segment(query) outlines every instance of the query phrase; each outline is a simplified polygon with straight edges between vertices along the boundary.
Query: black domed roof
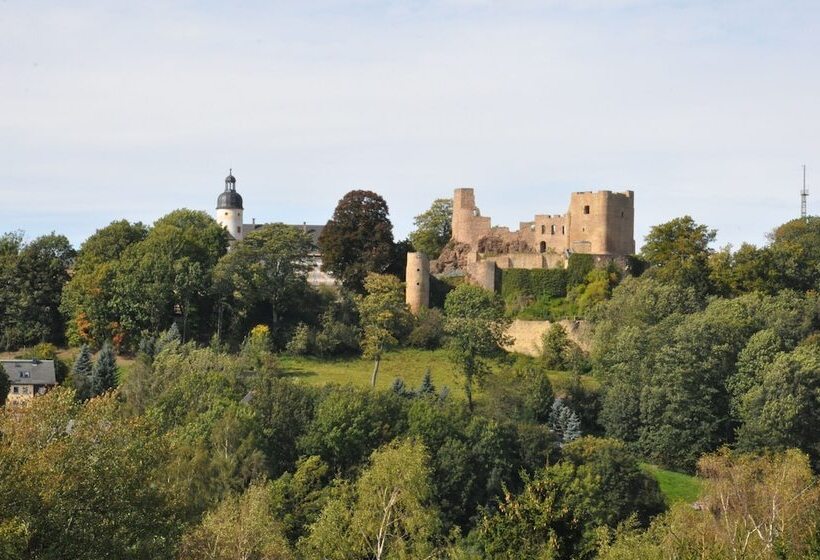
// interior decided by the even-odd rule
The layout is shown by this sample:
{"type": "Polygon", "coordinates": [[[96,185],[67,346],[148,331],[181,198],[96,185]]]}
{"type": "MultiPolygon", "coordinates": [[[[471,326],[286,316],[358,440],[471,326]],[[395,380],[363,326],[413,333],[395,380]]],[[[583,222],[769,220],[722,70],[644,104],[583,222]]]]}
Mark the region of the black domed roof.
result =
{"type": "Polygon", "coordinates": [[[229,183],[235,183],[236,181],[235,177],[231,174],[233,173],[229,173],[229,174],[225,179],[226,184],[229,183]]]}
{"type": "Polygon", "coordinates": [[[217,209],[243,209],[243,201],[241,196],[234,190],[227,190],[219,195],[217,203],[217,209]]]}

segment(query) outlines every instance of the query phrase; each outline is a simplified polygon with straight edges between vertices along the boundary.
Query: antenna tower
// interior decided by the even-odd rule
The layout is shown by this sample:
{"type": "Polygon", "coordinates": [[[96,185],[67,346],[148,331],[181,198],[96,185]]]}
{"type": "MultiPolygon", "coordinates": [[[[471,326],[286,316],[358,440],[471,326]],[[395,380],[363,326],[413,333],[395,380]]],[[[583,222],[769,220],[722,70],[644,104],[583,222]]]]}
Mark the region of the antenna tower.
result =
{"type": "Polygon", "coordinates": [[[801,191],[801,219],[807,220],[807,198],[809,194],[806,184],[806,167],[804,163],[803,168],[803,187],[801,191]]]}

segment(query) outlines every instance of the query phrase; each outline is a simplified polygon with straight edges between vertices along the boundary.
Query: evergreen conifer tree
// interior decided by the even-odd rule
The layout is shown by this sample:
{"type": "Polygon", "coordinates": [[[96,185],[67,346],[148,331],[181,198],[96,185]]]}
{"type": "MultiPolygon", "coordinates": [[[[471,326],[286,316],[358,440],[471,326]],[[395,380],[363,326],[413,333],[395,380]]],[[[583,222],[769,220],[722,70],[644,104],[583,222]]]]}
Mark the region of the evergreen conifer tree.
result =
{"type": "Polygon", "coordinates": [[[556,398],[553,403],[549,421],[549,424],[553,431],[560,437],[562,442],[568,442],[578,438],[582,435],[580,419],[576,413],[564,403],[562,398],[556,398]]]}
{"type": "Polygon", "coordinates": [[[582,436],[580,419],[577,414],[568,407],[565,406],[562,414],[562,418],[561,422],[562,426],[562,440],[564,443],[572,441],[582,436]]]}
{"type": "Polygon", "coordinates": [[[172,343],[181,341],[181,336],[178,327],[174,321],[169,329],[161,334],[154,345],[154,356],[158,355],[165,348],[172,343]]]}
{"type": "Polygon", "coordinates": [[[93,364],[91,352],[87,345],[83,344],[73,366],[72,371],[77,398],[81,400],[87,400],[91,395],[91,387],[93,364]]]}
{"type": "Polygon", "coordinates": [[[3,406],[7,398],[10,388],[10,382],[8,376],[3,367],[0,363],[0,407],[3,406]]]}
{"type": "Polygon", "coordinates": [[[400,396],[408,396],[408,391],[405,383],[402,378],[396,377],[391,385],[391,391],[400,396]]]}
{"type": "Polygon", "coordinates": [[[116,358],[112,347],[109,342],[105,342],[93,367],[92,373],[91,392],[93,396],[99,395],[116,386],[116,358]]]}
{"type": "Polygon", "coordinates": [[[425,374],[417,390],[416,391],[417,395],[424,396],[431,395],[435,395],[435,387],[432,382],[431,377],[431,371],[429,367],[425,370],[425,374]]]}

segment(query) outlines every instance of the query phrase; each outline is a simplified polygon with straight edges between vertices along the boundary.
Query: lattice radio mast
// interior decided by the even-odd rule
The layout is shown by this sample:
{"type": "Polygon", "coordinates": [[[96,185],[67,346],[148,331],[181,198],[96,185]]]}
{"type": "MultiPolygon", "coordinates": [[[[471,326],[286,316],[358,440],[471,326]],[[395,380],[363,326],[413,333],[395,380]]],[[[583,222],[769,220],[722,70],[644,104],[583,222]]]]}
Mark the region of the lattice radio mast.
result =
{"type": "Polygon", "coordinates": [[[807,198],[809,194],[806,184],[806,167],[804,163],[803,168],[803,187],[801,191],[801,219],[807,220],[807,198]]]}

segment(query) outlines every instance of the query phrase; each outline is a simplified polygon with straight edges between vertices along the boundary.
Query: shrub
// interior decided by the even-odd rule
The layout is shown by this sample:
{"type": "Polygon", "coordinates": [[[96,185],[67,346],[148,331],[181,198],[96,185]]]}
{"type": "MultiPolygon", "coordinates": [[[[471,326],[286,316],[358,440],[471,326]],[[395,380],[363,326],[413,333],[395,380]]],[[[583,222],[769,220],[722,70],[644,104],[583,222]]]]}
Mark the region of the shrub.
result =
{"type": "Polygon", "coordinates": [[[422,308],[416,318],[414,327],[407,339],[409,346],[417,348],[428,349],[435,349],[441,346],[444,335],[444,316],[440,309],[430,309],[422,308]]]}
{"type": "Polygon", "coordinates": [[[308,355],[313,351],[315,339],[315,336],[310,327],[303,323],[299,323],[296,328],[292,337],[286,346],[286,352],[293,355],[308,355]]]}
{"type": "Polygon", "coordinates": [[[504,300],[509,303],[519,298],[530,299],[536,299],[543,296],[558,297],[566,297],[567,289],[567,271],[563,269],[504,269],[501,274],[501,293],[504,300]]]}
{"type": "Polygon", "coordinates": [[[571,254],[568,261],[567,270],[567,283],[568,289],[584,283],[588,274],[594,269],[594,260],[591,254],[571,254]]]}
{"type": "Polygon", "coordinates": [[[315,335],[315,353],[324,357],[355,354],[359,352],[360,348],[360,331],[356,326],[345,323],[336,319],[330,314],[326,312],[322,322],[322,329],[315,335]]]}

